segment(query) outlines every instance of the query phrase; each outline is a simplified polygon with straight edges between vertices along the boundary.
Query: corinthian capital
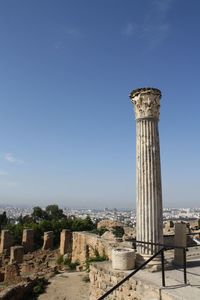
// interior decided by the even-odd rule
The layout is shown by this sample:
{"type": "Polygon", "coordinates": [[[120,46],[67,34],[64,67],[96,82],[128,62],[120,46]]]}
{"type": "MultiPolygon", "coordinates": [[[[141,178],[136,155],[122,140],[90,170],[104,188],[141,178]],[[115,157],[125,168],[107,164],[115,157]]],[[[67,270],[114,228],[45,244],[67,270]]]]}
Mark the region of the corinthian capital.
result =
{"type": "Polygon", "coordinates": [[[130,93],[130,97],[131,101],[134,105],[136,119],[147,118],[153,118],[158,120],[159,119],[160,107],[161,91],[157,89],[153,88],[142,88],[140,89],[134,90],[130,93]]]}

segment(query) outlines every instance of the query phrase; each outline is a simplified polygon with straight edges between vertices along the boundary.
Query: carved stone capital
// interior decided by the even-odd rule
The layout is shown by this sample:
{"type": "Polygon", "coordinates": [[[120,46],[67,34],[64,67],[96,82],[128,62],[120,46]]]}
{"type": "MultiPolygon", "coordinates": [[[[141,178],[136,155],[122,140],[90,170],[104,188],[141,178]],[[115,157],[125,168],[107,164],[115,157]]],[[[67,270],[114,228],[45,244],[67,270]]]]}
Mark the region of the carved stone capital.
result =
{"type": "Polygon", "coordinates": [[[140,89],[134,90],[130,93],[130,97],[131,101],[134,105],[136,119],[148,118],[159,119],[160,109],[160,104],[161,94],[160,90],[153,88],[144,88],[140,89]]]}

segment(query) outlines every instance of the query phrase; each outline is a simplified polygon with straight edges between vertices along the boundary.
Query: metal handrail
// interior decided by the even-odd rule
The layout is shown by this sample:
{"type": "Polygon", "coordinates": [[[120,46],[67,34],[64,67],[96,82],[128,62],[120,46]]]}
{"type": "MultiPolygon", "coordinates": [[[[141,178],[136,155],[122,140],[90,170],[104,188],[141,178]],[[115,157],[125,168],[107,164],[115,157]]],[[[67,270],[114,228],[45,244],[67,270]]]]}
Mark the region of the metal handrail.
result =
{"type": "Polygon", "coordinates": [[[161,243],[157,243],[149,242],[134,240],[136,241],[133,241],[133,243],[142,244],[154,245],[163,247],[167,250],[172,248],[172,249],[176,248],[179,249],[183,249],[188,247],[173,245],[169,245],[161,243]]]}
{"type": "MultiPolygon", "coordinates": [[[[156,245],[162,247],[163,247],[163,251],[171,250],[172,249],[182,249],[183,251],[183,263],[184,279],[184,284],[187,284],[187,270],[186,255],[187,247],[181,246],[172,245],[168,245],[160,243],[155,243],[149,242],[139,241],[135,240],[137,241],[133,241],[133,243],[141,244],[156,245]]],[[[165,286],[164,284],[163,286],[165,286]]]]}
{"type": "MultiPolygon", "coordinates": [[[[126,281],[140,270],[145,266],[152,260],[161,253],[163,253],[164,248],[163,250],[163,248],[161,249],[146,261],[124,278],[108,291],[103,295],[99,298],[96,300],[101,300],[108,296],[110,294],[121,285],[126,281]]],[[[165,279],[164,281],[164,287],[165,285],[165,279]]]]}
{"type": "Polygon", "coordinates": [[[133,243],[140,244],[145,244],[154,245],[162,247],[162,248],[153,255],[136,269],[129,274],[103,295],[99,298],[96,300],[101,300],[108,296],[109,295],[120,286],[130,278],[134,275],[151,261],[160,254],[161,254],[161,258],[162,274],[162,286],[165,287],[165,277],[164,258],[164,251],[165,251],[176,248],[178,249],[182,249],[183,251],[183,259],[184,279],[184,283],[187,284],[187,273],[186,266],[187,268],[186,259],[186,253],[187,247],[173,245],[169,245],[158,243],[147,242],[141,241],[136,241],[138,240],[134,241],[133,242],[133,243]]]}

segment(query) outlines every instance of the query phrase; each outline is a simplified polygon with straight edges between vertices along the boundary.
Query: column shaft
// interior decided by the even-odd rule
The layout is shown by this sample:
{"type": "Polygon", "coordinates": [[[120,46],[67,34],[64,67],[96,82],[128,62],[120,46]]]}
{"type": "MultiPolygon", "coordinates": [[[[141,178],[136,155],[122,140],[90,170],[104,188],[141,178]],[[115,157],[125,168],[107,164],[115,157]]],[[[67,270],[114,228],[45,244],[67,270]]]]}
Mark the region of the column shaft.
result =
{"type": "MultiPolygon", "coordinates": [[[[161,179],[160,156],[159,138],[158,129],[158,120],[151,118],[145,118],[143,119],[138,119],[136,125],[136,133],[137,137],[136,146],[136,175],[137,181],[136,188],[137,210],[137,217],[136,221],[137,231],[137,240],[142,241],[158,243],[163,243],[163,234],[162,229],[163,225],[162,216],[162,200],[161,179]]],[[[151,245],[138,246],[138,252],[142,254],[149,255],[153,254],[159,248],[151,245]]]]}

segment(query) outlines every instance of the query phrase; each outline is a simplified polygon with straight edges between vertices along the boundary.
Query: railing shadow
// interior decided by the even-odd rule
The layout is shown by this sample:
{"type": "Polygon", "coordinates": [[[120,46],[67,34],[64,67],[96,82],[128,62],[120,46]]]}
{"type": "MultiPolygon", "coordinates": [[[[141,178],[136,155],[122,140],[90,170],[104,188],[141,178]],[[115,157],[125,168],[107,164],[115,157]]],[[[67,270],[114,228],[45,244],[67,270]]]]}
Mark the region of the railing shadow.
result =
{"type": "Polygon", "coordinates": [[[186,247],[171,245],[170,246],[165,244],[147,242],[141,241],[137,241],[137,239],[134,243],[141,246],[141,245],[145,245],[158,246],[160,249],[153,255],[147,260],[123,279],[98,299],[96,300],[103,300],[115,290],[121,286],[122,284],[128,280],[139,271],[142,269],[150,262],[155,258],[160,255],[161,262],[162,282],[162,286],[166,288],[173,288],[182,287],[186,285],[187,283],[186,263],[186,253],[187,249],[186,247]],[[165,287],[165,263],[164,252],[168,250],[175,249],[175,248],[180,249],[182,249],[183,253],[183,266],[184,284],[182,285],[178,285],[171,287],[165,287]]]}

